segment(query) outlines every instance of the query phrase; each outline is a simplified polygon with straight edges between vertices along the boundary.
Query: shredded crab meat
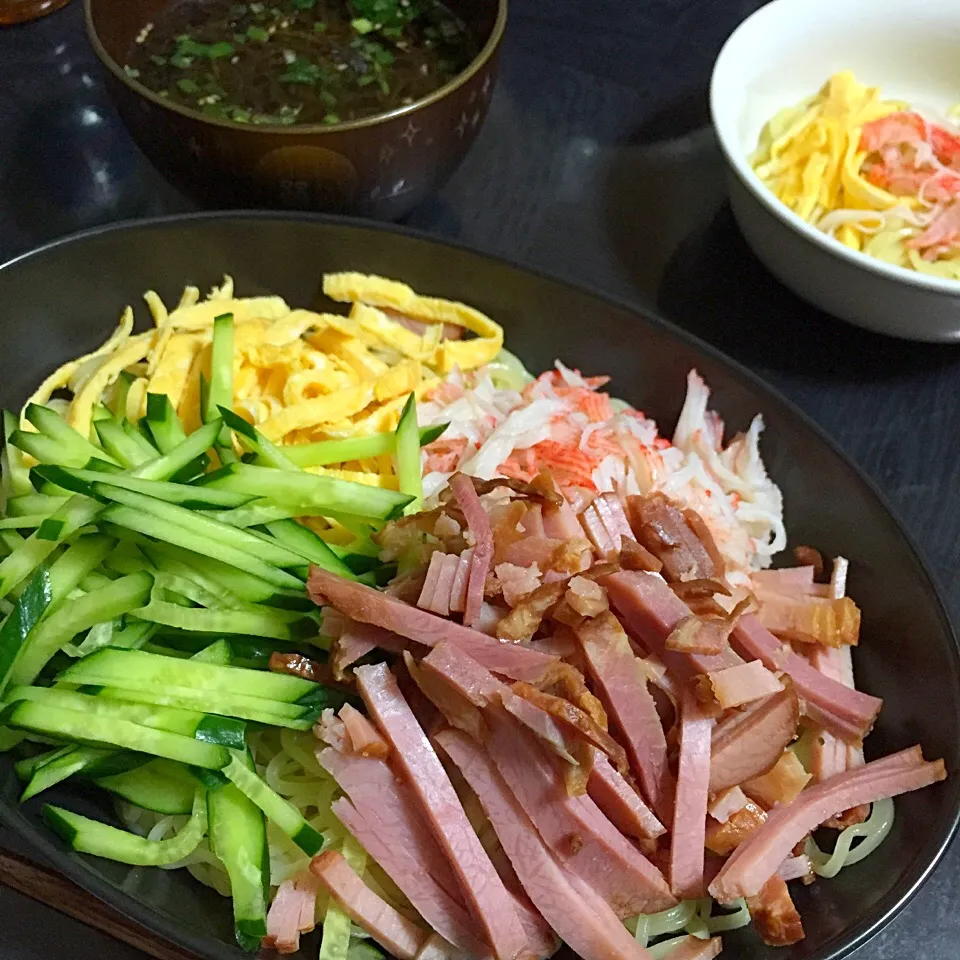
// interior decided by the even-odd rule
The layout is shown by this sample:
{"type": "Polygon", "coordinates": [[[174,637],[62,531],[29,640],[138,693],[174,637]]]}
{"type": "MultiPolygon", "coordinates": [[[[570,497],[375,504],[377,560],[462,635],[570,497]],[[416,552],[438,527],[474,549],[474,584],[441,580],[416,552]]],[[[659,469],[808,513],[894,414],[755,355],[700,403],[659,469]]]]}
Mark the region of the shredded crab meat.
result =
{"type": "Polygon", "coordinates": [[[521,391],[496,387],[488,371],[452,372],[417,408],[422,425],[449,424],[441,438],[423,449],[424,496],[435,499],[455,471],[486,479],[505,477],[530,482],[543,468],[551,471],[570,502],[584,503],[598,494],[630,495],[661,491],[702,515],[728,565],[732,583],[749,587],[749,572],[767,567],[786,542],[780,491],[767,475],[758,449],[764,421],[757,416],[747,430],[723,445],[724,423],[708,406],[710,391],[696,370],[689,373],[686,398],[672,442],[659,434],[656,423],[637,410],[613,401],[601,390],[607,378],[586,377],[558,362],[555,369],[537,378],[521,391]]]}

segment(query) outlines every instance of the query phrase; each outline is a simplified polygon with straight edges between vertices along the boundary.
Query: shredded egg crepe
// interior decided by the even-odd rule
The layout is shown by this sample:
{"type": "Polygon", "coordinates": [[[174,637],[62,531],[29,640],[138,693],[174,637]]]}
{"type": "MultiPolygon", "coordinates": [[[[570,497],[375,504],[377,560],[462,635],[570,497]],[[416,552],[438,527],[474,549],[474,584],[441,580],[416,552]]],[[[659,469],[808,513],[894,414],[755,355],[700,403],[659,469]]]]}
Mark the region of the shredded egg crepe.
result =
{"type": "MultiPolygon", "coordinates": [[[[450,369],[470,370],[494,359],[503,344],[501,327],[476,310],[459,303],[419,295],[403,283],[357,273],[340,273],[324,277],[324,293],[333,300],[349,305],[348,315],[292,309],[278,296],[235,298],[232,279],[228,277],[202,301],[197,287],[186,287],[179,303],[170,310],[153,290],[144,295],[154,325],[151,331],[134,335],[133,309],[126,308],[117,329],[99,350],[60,366],[27,401],[43,405],[62,389],[72,394],[63,411],[69,424],[87,437],[99,408],[122,405],[125,418],[134,423],[144,414],[147,394],[167,394],[188,431],[202,424],[200,377],[209,379],[214,319],[231,313],[235,327],[233,374],[234,409],[276,444],[287,445],[376,434],[395,429],[405,400],[412,391],[418,397],[450,369]]],[[[332,474],[377,485],[397,486],[391,458],[383,457],[333,468],[311,467],[312,472],[332,474]]],[[[22,429],[35,429],[22,417],[22,429]]]]}
{"type": "Polygon", "coordinates": [[[860,84],[849,70],[832,75],[818,93],[777,113],[764,127],[750,162],[761,180],[783,203],[807,221],[851,248],[896,265],[931,275],[960,279],[960,131],[947,118],[932,120],[918,114],[902,101],[881,99],[878,88],[860,84]]]}

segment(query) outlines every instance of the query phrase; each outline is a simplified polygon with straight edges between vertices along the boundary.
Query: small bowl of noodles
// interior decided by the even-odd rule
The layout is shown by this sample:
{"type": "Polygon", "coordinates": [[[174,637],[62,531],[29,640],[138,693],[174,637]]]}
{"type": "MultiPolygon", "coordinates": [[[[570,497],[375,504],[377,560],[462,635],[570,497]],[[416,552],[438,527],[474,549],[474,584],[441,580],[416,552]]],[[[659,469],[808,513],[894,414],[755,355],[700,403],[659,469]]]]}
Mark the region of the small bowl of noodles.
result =
{"type": "Polygon", "coordinates": [[[731,206],[746,240],[769,270],[794,292],[829,313],[860,326],[893,336],[926,341],[960,341],[960,60],[955,56],[960,34],[960,6],[948,0],[877,0],[868,7],[820,0],[775,0],[744,21],[727,41],[714,67],[710,97],[713,123],[727,163],[731,206]]]}

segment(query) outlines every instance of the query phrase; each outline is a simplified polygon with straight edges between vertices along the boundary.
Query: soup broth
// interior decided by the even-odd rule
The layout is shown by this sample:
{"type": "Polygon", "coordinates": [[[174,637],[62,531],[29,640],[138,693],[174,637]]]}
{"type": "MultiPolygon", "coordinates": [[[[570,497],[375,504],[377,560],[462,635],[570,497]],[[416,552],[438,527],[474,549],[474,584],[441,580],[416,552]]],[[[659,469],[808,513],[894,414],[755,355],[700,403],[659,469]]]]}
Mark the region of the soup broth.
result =
{"type": "Polygon", "coordinates": [[[126,72],[159,95],[212,117],[244,124],[335,124],[377,115],[424,98],[465,70],[479,49],[462,22],[437,0],[287,0],[241,3],[230,0],[187,0],[171,8],[160,20],[143,28],[127,57],[126,72]]]}

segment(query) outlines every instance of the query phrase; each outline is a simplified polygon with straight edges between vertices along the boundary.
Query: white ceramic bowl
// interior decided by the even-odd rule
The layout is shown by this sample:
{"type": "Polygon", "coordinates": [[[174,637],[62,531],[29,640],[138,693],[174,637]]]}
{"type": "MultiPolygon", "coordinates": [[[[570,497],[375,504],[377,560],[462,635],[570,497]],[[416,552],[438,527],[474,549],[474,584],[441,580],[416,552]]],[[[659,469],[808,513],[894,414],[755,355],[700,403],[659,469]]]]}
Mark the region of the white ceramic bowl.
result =
{"type": "Polygon", "coordinates": [[[960,282],[916,273],[856,252],[811,226],[774,197],[753,171],[747,159],[756,147],[761,128],[781,108],[795,103],[817,91],[831,74],[850,68],[861,82],[880,87],[882,96],[943,113],[960,99],[960,0],[774,0],[743,22],[725,43],[713,70],[710,97],[713,124],[727,161],[731,207],[748,243],[771,272],[800,296],[843,320],[886,334],[925,341],[960,341],[960,282]]]}

